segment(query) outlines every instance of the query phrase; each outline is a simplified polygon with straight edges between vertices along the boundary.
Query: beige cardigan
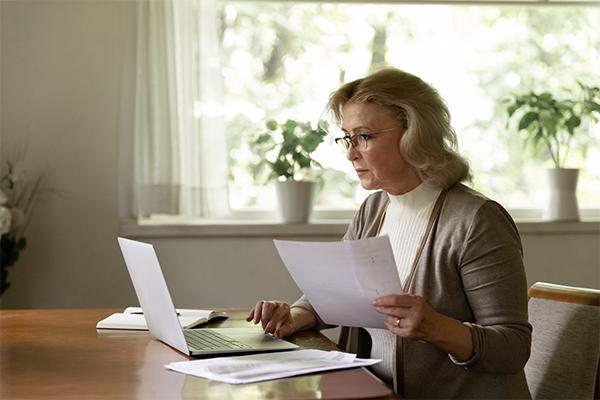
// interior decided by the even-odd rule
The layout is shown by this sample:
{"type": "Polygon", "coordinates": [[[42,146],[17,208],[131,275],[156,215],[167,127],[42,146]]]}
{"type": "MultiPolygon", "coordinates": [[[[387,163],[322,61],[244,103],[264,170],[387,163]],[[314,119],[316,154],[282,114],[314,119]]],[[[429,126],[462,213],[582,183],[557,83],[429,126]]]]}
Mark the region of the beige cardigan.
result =
{"type": "MultiPolygon", "coordinates": [[[[437,311],[467,324],[471,329],[474,352],[472,359],[461,363],[431,344],[415,340],[396,338],[396,368],[394,388],[401,396],[409,398],[530,398],[523,370],[530,353],[532,329],[527,317],[527,287],[522,258],[522,249],[519,234],[509,214],[497,203],[459,183],[448,190],[411,277],[404,287],[410,293],[422,296],[437,311]]],[[[387,193],[379,191],[369,196],[361,206],[344,236],[344,240],[353,240],[377,235],[380,222],[384,214],[388,198],[387,193]]],[[[370,336],[363,328],[350,328],[346,350],[367,358],[370,353],[370,336]]],[[[305,296],[292,305],[308,309],[317,317],[319,330],[330,326],[322,321],[305,296]]]]}

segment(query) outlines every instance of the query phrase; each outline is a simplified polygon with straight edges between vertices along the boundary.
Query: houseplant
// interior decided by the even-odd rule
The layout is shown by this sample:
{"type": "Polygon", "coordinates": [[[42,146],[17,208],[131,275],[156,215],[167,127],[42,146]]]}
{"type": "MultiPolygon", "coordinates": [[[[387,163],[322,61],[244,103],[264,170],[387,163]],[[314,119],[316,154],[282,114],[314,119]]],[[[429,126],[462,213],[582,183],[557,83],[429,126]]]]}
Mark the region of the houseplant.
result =
{"type": "Polygon", "coordinates": [[[318,168],[322,166],[312,157],[313,153],[323,141],[326,135],[326,126],[322,125],[315,127],[309,122],[299,122],[292,119],[288,119],[281,123],[275,120],[268,120],[265,125],[266,129],[251,141],[251,147],[260,159],[253,167],[253,174],[256,180],[269,181],[274,181],[277,193],[280,219],[286,223],[304,223],[308,221],[312,207],[312,201],[315,184],[314,180],[315,176],[313,168],[318,168]]]}
{"type": "Polygon", "coordinates": [[[25,249],[27,242],[25,235],[25,231],[29,223],[41,189],[42,181],[41,175],[32,181],[27,180],[25,170],[19,162],[6,161],[6,171],[0,179],[0,296],[11,286],[8,277],[9,269],[18,261],[20,253],[25,249]]]}
{"type": "Polygon", "coordinates": [[[579,215],[576,192],[578,169],[565,168],[573,140],[575,135],[584,136],[590,132],[592,124],[599,122],[600,112],[600,88],[587,86],[578,81],[578,93],[570,98],[560,99],[548,92],[538,93],[532,91],[525,94],[514,95],[506,102],[506,108],[510,122],[516,123],[516,130],[525,135],[525,143],[537,154],[544,152],[551,157],[555,168],[548,169],[549,187],[549,200],[544,211],[544,218],[548,220],[579,220],[579,215]]]}

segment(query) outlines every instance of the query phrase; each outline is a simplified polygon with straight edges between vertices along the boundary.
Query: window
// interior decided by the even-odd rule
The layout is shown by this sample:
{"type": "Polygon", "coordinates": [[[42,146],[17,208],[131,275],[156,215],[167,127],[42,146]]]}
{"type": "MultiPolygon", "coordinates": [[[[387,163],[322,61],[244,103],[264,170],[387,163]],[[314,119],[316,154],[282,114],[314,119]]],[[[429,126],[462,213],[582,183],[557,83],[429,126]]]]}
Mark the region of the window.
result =
{"type": "MultiPolygon", "coordinates": [[[[501,101],[510,94],[533,90],[559,93],[577,88],[576,80],[595,86],[599,85],[597,69],[600,58],[600,9],[592,6],[490,5],[422,5],[341,3],[246,1],[218,1],[219,37],[224,87],[224,113],[229,149],[229,199],[232,210],[274,208],[274,193],[270,187],[252,179],[251,167],[256,161],[248,145],[249,138],[264,128],[264,121],[270,118],[315,121],[321,116],[329,94],[342,83],[361,77],[380,64],[392,65],[418,75],[438,89],[448,103],[459,139],[460,151],[470,160],[474,175],[474,187],[510,208],[541,208],[545,200],[545,168],[552,166],[549,159],[532,157],[524,147],[523,137],[506,127],[506,114],[501,101]]],[[[318,149],[317,159],[327,168],[323,171],[325,184],[316,199],[316,209],[354,209],[367,194],[360,188],[344,156],[330,139],[318,149]]],[[[571,165],[581,168],[578,195],[581,208],[597,208],[600,195],[600,126],[594,126],[590,139],[577,139],[573,147],[571,165]]]]}

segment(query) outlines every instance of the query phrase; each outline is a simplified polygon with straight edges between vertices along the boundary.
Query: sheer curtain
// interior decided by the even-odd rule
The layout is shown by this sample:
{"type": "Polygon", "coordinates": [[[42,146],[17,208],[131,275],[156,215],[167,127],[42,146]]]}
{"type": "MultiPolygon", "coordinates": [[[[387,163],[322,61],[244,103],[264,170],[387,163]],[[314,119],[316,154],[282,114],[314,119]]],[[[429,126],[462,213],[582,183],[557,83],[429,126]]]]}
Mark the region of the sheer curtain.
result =
{"type": "Polygon", "coordinates": [[[137,67],[135,101],[134,136],[134,209],[139,218],[158,213],[174,214],[198,217],[216,217],[228,214],[226,137],[222,113],[222,80],[219,57],[215,0],[161,0],[139,2],[138,11],[137,67]]]}

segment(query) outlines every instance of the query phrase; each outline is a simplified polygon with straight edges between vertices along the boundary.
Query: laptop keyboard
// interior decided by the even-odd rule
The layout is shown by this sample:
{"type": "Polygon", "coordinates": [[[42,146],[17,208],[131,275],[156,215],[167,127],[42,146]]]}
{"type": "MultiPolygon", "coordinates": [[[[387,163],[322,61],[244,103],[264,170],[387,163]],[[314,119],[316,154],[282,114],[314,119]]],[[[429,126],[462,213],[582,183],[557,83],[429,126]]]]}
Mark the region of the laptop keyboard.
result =
{"type": "Polygon", "coordinates": [[[247,349],[251,347],[234,339],[221,334],[209,329],[192,330],[190,329],[183,330],[186,341],[188,345],[191,349],[201,351],[210,350],[233,349],[231,350],[242,349],[247,349]]]}

